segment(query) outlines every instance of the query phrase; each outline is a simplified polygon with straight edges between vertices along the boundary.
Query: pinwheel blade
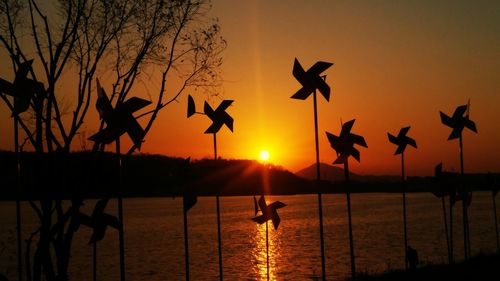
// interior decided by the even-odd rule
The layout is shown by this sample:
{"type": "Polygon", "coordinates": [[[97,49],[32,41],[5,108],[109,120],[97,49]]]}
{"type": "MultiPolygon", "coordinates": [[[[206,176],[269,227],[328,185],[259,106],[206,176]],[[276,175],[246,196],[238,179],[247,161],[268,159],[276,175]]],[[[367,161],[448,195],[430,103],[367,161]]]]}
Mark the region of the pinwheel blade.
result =
{"type": "Polygon", "coordinates": [[[452,118],[455,119],[463,117],[466,112],[468,108],[468,106],[466,105],[460,105],[462,106],[458,106],[455,110],[452,118]]]}
{"type": "Polygon", "coordinates": [[[317,61],[308,71],[306,71],[312,75],[318,76],[323,72],[325,71],[333,65],[333,63],[321,61],[317,61]]]}
{"type": "Polygon", "coordinates": [[[183,197],[184,203],[184,211],[189,211],[190,209],[196,205],[197,201],[197,197],[195,194],[191,193],[185,193],[183,197]]]}
{"type": "Polygon", "coordinates": [[[11,96],[15,96],[14,85],[11,83],[5,80],[0,78],[0,92],[1,92],[7,95],[11,96]]]}
{"type": "Polygon", "coordinates": [[[277,209],[272,209],[271,212],[272,212],[271,217],[272,222],[275,230],[277,230],[279,226],[281,220],[276,210],[277,209]]]}
{"type": "Polygon", "coordinates": [[[455,127],[455,124],[452,118],[451,118],[442,112],[440,110],[440,114],[441,122],[445,125],[452,128],[455,127]]]}
{"type": "Polygon", "coordinates": [[[475,123],[471,120],[467,119],[465,122],[465,127],[466,127],[472,131],[476,133],[477,133],[477,129],[475,123]]]}
{"type": "Polygon", "coordinates": [[[188,118],[195,114],[196,111],[195,107],[195,103],[193,97],[190,95],[188,95],[188,99],[187,116],[188,118]]]}
{"type": "Polygon", "coordinates": [[[251,219],[253,221],[259,224],[262,224],[266,222],[267,220],[265,216],[264,215],[260,215],[260,216],[255,217],[251,219]]]}
{"type": "Polygon", "coordinates": [[[415,148],[417,148],[417,144],[415,140],[413,138],[407,137],[407,143],[411,146],[415,148]]]}
{"type": "Polygon", "coordinates": [[[342,126],[341,132],[341,136],[343,134],[350,134],[350,132],[354,124],[355,120],[356,119],[353,119],[349,121],[344,123],[342,126]]]}
{"type": "Polygon", "coordinates": [[[270,208],[274,209],[278,209],[288,206],[280,201],[276,201],[271,204],[267,206],[270,208]]]}
{"type": "Polygon", "coordinates": [[[254,195],[253,197],[254,207],[254,214],[255,212],[254,216],[256,216],[259,210],[258,204],[256,199],[254,195]]]}
{"type": "Polygon", "coordinates": [[[127,113],[131,114],[151,104],[151,101],[145,100],[141,98],[136,97],[132,97],[123,103],[119,105],[119,109],[127,113]]]}

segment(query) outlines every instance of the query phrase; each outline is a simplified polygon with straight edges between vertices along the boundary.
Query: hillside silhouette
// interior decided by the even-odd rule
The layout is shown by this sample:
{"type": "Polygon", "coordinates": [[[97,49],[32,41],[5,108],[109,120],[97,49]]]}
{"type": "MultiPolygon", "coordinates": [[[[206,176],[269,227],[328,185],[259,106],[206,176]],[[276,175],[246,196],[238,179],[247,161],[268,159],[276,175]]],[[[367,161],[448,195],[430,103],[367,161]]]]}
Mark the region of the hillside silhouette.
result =
{"type": "MultiPolygon", "coordinates": [[[[343,169],[322,163],[322,180],[319,187],[311,174],[315,169],[315,165],[305,168],[295,174],[280,167],[251,160],[236,160],[218,159],[217,161],[205,159],[193,161],[185,168],[185,159],[151,154],[135,154],[123,160],[123,181],[122,192],[124,197],[149,197],[180,196],[186,189],[201,196],[238,196],[268,194],[281,195],[325,193],[345,193],[348,187],[351,192],[401,192],[401,186],[399,176],[367,176],[352,174],[351,184],[347,185],[343,182],[343,169]]],[[[21,154],[21,171],[20,194],[22,199],[36,199],[46,196],[63,199],[80,198],[116,197],[118,193],[118,169],[116,157],[113,153],[98,153],[82,152],[53,155],[49,160],[47,155],[30,152],[21,154]],[[51,177],[52,186],[39,186],[40,179],[51,177]]],[[[3,191],[0,195],[0,200],[14,200],[18,194],[15,188],[15,153],[0,151],[0,175],[3,180],[3,191]]],[[[471,190],[491,190],[493,185],[499,186],[499,174],[470,174],[466,178],[471,190]]],[[[431,192],[440,188],[441,182],[436,181],[434,177],[413,177],[408,179],[406,187],[408,192],[431,192]]],[[[451,184],[456,184],[456,177],[450,177],[451,184]]]]}
{"type": "MultiPolygon", "coordinates": [[[[185,168],[185,159],[175,158],[160,155],[138,154],[123,160],[123,196],[130,197],[179,196],[187,189],[201,196],[223,195],[286,194],[305,193],[315,187],[313,182],[302,178],[282,168],[271,165],[265,165],[253,160],[232,160],[220,159],[216,161],[204,159],[192,162],[185,168]]],[[[111,153],[96,153],[82,152],[57,155],[48,160],[48,155],[39,155],[30,152],[21,154],[21,197],[25,199],[34,199],[43,196],[50,196],[58,198],[74,198],[113,197],[117,195],[118,171],[116,156],[111,153]],[[52,186],[42,187],[37,184],[40,178],[52,177],[50,182],[57,183],[52,186]]],[[[15,181],[15,154],[11,152],[0,152],[0,174],[4,183],[4,189],[0,196],[0,200],[11,200],[16,198],[15,181]]]]}

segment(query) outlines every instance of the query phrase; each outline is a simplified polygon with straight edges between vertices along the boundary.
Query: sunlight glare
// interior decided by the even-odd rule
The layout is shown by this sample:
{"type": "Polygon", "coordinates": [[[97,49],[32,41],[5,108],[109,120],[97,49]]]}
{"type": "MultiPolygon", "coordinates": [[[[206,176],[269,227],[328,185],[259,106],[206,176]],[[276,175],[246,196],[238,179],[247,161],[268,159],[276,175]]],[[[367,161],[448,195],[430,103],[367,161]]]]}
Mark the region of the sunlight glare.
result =
{"type": "Polygon", "coordinates": [[[266,150],[262,150],[261,152],[260,150],[259,157],[262,161],[267,161],[270,157],[270,153],[266,150]]]}

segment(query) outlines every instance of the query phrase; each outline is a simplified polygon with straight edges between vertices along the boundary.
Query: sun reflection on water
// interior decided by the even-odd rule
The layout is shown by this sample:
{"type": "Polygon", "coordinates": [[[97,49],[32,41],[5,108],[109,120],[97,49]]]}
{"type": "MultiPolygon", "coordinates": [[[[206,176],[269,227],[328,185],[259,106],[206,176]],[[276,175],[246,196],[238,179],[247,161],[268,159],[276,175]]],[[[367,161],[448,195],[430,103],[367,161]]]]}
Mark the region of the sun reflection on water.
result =
{"type": "MultiPolygon", "coordinates": [[[[252,250],[254,270],[259,279],[257,280],[267,280],[267,266],[266,243],[266,224],[255,224],[254,241],[253,245],[255,245],[252,250]]],[[[273,227],[271,222],[268,222],[269,248],[269,280],[277,280],[278,267],[276,262],[279,255],[278,236],[276,232],[273,227]]]]}

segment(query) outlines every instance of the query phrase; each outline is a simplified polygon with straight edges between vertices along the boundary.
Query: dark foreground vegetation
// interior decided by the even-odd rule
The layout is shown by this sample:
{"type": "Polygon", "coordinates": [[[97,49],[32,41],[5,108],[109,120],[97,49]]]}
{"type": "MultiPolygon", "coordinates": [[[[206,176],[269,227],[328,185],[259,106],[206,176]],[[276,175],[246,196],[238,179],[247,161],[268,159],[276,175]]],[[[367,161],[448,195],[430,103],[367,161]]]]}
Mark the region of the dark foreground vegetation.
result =
{"type": "Polygon", "coordinates": [[[401,270],[390,271],[379,275],[361,275],[356,278],[357,281],[399,281],[403,280],[410,281],[418,281],[423,280],[428,281],[433,280],[448,281],[467,281],[500,280],[500,253],[487,255],[482,254],[472,258],[467,262],[456,263],[451,265],[428,265],[412,270],[405,271],[401,270]]]}
{"type": "MultiPolygon", "coordinates": [[[[119,174],[117,156],[112,153],[101,153],[80,152],[67,154],[39,155],[32,153],[23,153],[20,157],[21,168],[20,195],[23,199],[38,199],[42,196],[61,199],[115,197],[121,192],[126,197],[179,196],[185,192],[194,193],[200,196],[238,196],[264,194],[283,195],[325,193],[345,193],[348,187],[351,192],[402,192],[399,177],[389,176],[366,176],[352,174],[351,183],[347,186],[343,180],[343,169],[325,164],[321,164],[325,180],[317,185],[312,172],[314,165],[295,174],[280,167],[272,165],[265,165],[253,160],[230,160],[220,159],[216,161],[206,159],[188,162],[181,158],[173,158],[160,155],[136,154],[122,160],[122,179],[121,191],[118,190],[119,174]],[[41,186],[39,182],[51,182],[53,186],[41,186]]],[[[14,200],[17,194],[15,175],[15,154],[11,152],[0,152],[0,175],[3,184],[0,200],[14,200]]],[[[408,178],[406,192],[432,192],[438,190],[443,183],[432,177],[408,178]]],[[[468,176],[468,189],[473,190],[490,190],[498,186],[499,174],[477,174],[468,176]]],[[[456,177],[450,176],[449,182],[454,183],[456,177]]]]}

